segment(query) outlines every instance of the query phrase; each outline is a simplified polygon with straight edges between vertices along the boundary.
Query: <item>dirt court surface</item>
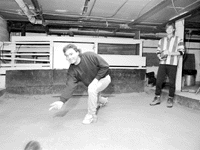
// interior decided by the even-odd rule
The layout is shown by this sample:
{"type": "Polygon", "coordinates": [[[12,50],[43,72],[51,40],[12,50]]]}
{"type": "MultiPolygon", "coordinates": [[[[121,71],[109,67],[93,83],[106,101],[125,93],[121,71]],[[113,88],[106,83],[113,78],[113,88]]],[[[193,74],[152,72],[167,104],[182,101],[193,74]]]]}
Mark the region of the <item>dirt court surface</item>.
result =
{"type": "Polygon", "coordinates": [[[52,95],[33,95],[35,96],[22,95],[4,94],[0,99],[0,150],[23,150],[26,143],[31,140],[39,141],[44,150],[200,150],[200,112],[176,105],[171,109],[166,107],[166,100],[158,106],[149,106],[149,104],[153,98],[153,94],[143,93],[121,94],[110,96],[108,105],[100,109],[98,115],[98,122],[90,125],[83,125],[82,120],[87,112],[87,97],[75,96],[59,111],[48,111],[50,103],[60,99],[52,95]],[[60,117],[55,117],[56,115],[60,117]]]}

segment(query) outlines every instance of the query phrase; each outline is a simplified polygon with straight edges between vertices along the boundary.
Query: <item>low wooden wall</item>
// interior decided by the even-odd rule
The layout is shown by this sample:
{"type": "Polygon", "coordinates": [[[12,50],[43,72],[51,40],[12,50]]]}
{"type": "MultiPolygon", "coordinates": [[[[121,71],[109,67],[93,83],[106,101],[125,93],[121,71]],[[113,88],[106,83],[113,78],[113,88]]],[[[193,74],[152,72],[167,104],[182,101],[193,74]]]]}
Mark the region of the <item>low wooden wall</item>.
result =
{"type": "MultiPolygon", "coordinates": [[[[65,69],[61,69],[63,70],[10,70],[6,71],[6,92],[10,93],[21,94],[60,94],[63,90],[65,87],[67,70],[65,69]]],[[[144,90],[144,85],[146,69],[111,69],[111,74],[112,81],[110,85],[102,92],[106,94],[122,93],[139,92],[143,92],[144,90]]],[[[81,83],[80,83],[77,88],[74,94],[74,95],[87,94],[87,88],[81,83]]]]}

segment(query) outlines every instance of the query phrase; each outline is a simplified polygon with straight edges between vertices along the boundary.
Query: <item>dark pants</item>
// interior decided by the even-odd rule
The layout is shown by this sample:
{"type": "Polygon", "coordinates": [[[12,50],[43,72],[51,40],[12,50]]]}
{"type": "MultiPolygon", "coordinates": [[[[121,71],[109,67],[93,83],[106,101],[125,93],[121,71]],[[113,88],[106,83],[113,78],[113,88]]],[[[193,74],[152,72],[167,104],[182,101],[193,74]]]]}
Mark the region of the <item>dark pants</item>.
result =
{"type": "Polygon", "coordinates": [[[161,95],[162,86],[167,76],[169,79],[169,95],[170,97],[174,97],[175,89],[176,80],[177,66],[170,65],[160,64],[158,70],[157,74],[156,87],[155,95],[161,95]]]}

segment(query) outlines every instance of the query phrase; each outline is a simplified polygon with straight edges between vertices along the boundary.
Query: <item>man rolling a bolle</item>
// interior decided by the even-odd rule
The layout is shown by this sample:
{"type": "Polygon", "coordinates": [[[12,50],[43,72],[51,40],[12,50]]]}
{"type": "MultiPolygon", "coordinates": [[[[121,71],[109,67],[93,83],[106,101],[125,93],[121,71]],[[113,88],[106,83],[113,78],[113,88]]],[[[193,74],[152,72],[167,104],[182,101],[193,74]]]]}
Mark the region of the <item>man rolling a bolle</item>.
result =
{"type": "Polygon", "coordinates": [[[102,91],[106,88],[107,88],[111,81],[111,79],[109,73],[109,66],[107,62],[101,57],[97,54],[93,52],[89,52],[81,53],[79,49],[73,44],[69,44],[63,48],[63,52],[66,57],[67,61],[71,64],[68,70],[67,77],[66,87],[60,97],[60,100],[55,102],[50,105],[50,109],[48,110],[57,109],[61,109],[64,103],[65,103],[71,98],[76,87],[80,81],[83,82],[84,85],[88,87],[88,112],[83,120],[82,124],[89,124],[97,121],[97,108],[100,106],[105,106],[108,101],[108,99],[104,97],[101,97],[101,91],[102,91]]]}

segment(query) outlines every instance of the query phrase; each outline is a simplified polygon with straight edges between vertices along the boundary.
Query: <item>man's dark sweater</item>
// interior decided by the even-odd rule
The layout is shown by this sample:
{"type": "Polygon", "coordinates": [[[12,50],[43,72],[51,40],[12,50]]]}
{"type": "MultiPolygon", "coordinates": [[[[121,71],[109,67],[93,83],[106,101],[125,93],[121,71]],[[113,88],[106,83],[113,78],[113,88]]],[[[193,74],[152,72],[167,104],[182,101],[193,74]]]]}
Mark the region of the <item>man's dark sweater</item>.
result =
{"type": "Polygon", "coordinates": [[[61,96],[61,101],[65,103],[69,98],[71,98],[74,91],[78,83],[78,82],[82,81],[85,86],[88,86],[93,80],[95,77],[98,81],[99,80],[109,74],[109,67],[108,63],[105,60],[95,53],[91,52],[86,52],[82,54],[80,54],[81,62],[77,65],[71,64],[68,71],[66,87],[64,91],[61,96]]]}

